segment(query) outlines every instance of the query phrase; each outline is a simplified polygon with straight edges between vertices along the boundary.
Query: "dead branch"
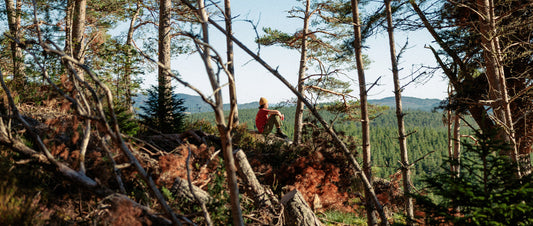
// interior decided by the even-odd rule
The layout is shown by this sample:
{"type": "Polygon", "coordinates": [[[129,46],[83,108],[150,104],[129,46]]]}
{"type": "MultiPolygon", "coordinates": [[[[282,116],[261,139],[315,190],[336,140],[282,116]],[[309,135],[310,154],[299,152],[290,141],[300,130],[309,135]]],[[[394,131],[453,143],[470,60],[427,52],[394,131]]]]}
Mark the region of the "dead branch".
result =
{"type": "MultiPolygon", "coordinates": [[[[121,203],[128,203],[134,207],[142,210],[143,214],[147,215],[151,222],[155,225],[172,225],[172,222],[156,213],[151,209],[136,202],[132,200],[126,196],[122,194],[113,193],[104,198],[100,203],[99,207],[101,208],[105,205],[101,205],[104,203],[111,202],[111,205],[117,205],[121,203]]],[[[185,221],[189,224],[193,224],[192,221],[185,221]]]]}
{"type": "Polygon", "coordinates": [[[121,193],[126,194],[126,190],[124,186],[120,171],[118,167],[117,166],[116,162],[113,157],[111,152],[105,143],[104,139],[102,139],[99,137],[97,138],[101,141],[101,145],[105,151],[112,164],[114,174],[120,189],[121,193]]]}
{"type": "Polygon", "coordinates": [[[309,88],[319,90],[323,92],[325,92],[335,95],[343,97],[343,99],[346,97],[357,98],[353,96],[348,94],[341,93],[326,89],[316,86],[307,86],[307,88],[309,88]]]}
{"type": "Polygon", "coordinates": [[[200,205],[206,221],[207,225],[212,226],[213,224],[209,213],[206,207],[206,203],[205,201],[201,201],[200,199],[193,188],[193,185],[191,180],[189,162],[190,164],[190,157],[192,154],[191,147],[190,149],[190,145],[187,141],[186,147],[187,145],[188,153],[186,160],[186,167],[187,179],[188,185],[190,192],[194,198],[195,201],[200,205]]]}

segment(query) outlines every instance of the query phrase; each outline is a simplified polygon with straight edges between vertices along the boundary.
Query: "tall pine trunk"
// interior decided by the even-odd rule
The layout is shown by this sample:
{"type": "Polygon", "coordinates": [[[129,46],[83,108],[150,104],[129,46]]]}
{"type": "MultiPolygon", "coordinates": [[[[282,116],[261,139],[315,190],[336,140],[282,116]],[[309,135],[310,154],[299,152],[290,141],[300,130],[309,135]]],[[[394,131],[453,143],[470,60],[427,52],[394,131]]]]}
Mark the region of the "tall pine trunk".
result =
{"type": "MultiPolygon", "coordinates": [[[[367,94],[362,53],[362,47],[361,43],[362,41],[359,16],[358,1],[356,0],[351,0],[351,3],[354,28],[354,43],[356,62],[359,83],[361,118],[362,140],[363,166],[363,170],[370,184],[373,184],[372,173],[371,152],[369,132],[369,120],[368,111],[367,94]]],[[[377,223],[376,219],[373,213],[374,209],[375,209],[370,192],[365,189],[365,207],[367,214],[367,225],[376,225],[377,223]]]]}
{"type": "MultiPolygon", "coordinates": [[[[212,59],[210,55],[208,46],[203,46],[202,58],[214,93],[216,103],[214,109],[215,117],[221,140],[225,168],[227,177],[226,178],[230,195],[231,215],[232,215],[233,225],[237,226],[244,225],[239,199],[239,191],[237,181],[235,163],[233,155],[233,147],[231,131],[233,124],[233,118],[236,107],[236,100],[231,100],[232,105],[231,108],[228,126],[226,126],[224,115],[221,89],[219,79],[215,73],[211,63],[212,59]]],[[[208,16],[205,9],[204,0],[197,0],[198,6],[198,14],[200,17],[202,28],[202,40],[205,44],[209,44],[208,21],[208,16]]],[[[235,93],[235,86],[233,77],[230,72],[228,75],[228,79],[230,84],[230,93],[234,93],[229,98],[236,98],[235,93]]]]}
{"type": "MultiPolygon", "coordinates": [[[[17,45],[16,41],[10,41],[11,53],[12,57],[13,67],[12,71],[13,75],[13,84],[16,89],[15,90],[21,89],[24,87],[26,79],[25,73],[24,56],[21,48],[17,45]]],[[[16,3],[12,0],[5,0],[7,17],[8,21],[9,32],[11,36],[19,41],[23,41],[22,39],[23,37],[21,29],[21,10],[22,2],[21,0],[17,0],[16,3]]]]}
{"type": "Polygon", "coordinates": [[[494,104],[492,105],[496,118],[502,123],[502,127],[500,131],[500,136],[512,147],[508,154],[517,164],[517,174],[519,178],[521,174],[519,162],[519,157],[513,122],[510,107],[510,103],[507,88],[507,84],[503,66],[503,58],[498,31],[497,32],[496,18],[494,10],[494,4],[493,0],[478,0],[476,1],[480,15],[480,34],[483,51],[483,57],[485,61],[486,70],[485,71],[489,85],[489,95],[494,104]]]}
{"type": "MultiPolygon", "coordinates": [[[[304,91],[304,77],[306,72],[307,66],[306,68],[307,60],[307,35],[309,30],[310,4],[310,0],[306,0],[306,5],[305,14],[303,18],[304,22],[302,33],[301,52],[299,69],[298,76],[298,80],[297,88],[298,92],[302,94],[305,98],[304,91]]],[[[303,123],[303,112],[304,108],[303,101],[299,98],[298,98],[296,107],[293,143],[298,144],[301,142],[302,131],[303,123]]]]}
{"type": "Polygon", "coordinates": [[[411,185],[411,175],[406,140],[407,136],[405,132],[404,119],[404,115],[402,107],[401,94],[402,90],[400,85],[399,78],[398,64],[396,58],[396,53],[394,37],[394,30],[392,20],[392,14],[390,0],[385,0],[389,40],[390,52],[394,85],[394,90],[396,107],[396,111],[398,130],[398,134],[401,156],[401,168],[403,179],[405,209],[407,216],[407,225],[413,225],[414,221],[414,214],[413,201],[410,195],[412,190],[411,185]]]}
{"type": "MultiPolygon", "coordinates": [[[[72,46],[72,56],[81,63],[84,64],[84,56],[85,52],[84,51],[85,47],[84,42],[85,32],[86,14],[86,10],[87,4],[86,0],[76,0],[74,4],[72,20],[72,34],[71,38],[72,38],[71,42],[72,46]]],[[[78,67],[76,67],[77,72],[79,77],[83,80],[84,78],[84,70],[78,67]]]]}
{"type": "MultiPolygon", "coordinates": [[[[227,68],[229,72],[235,81],[234,59],[233,42],[230,37],[226,37],[227,55],[227,68]]],[[[233,117],[233,121],[235,127],[239,124],[238,109],[237,100],[237,96],[235,87],[230,88],[230,99],[231,103],[230,104],[235,106],[233,117]]],[[[232,24],[231,7],[230,0],[224,0],[225,12],[225,19],[226,31],[231,34],[232,32],[232,24]]]]}
{"type": "Polygon", "coordinates": [[[125,97],[125,105],[129,112],[133,113],[134,111],[133,106],[131,86],[132,86],[132,79],[131,79],[133,72],[132,67],[133,63],[132,56],[132,52],[134,47],[133,44],[133,36],[135,23],[137,19],[140,12],[140,7],[138,2],[137,7],[130,21],[129,27],[127,35],[126,46],[126,62],[124,75],[125,97]]]}
{"type": "Polygon", "coordinates": [[[65,15],[65,44],[64,51],[67,55],[71,55],[71,57],[73,52],[72,41],[72,28],[73,20],[72,20],[74,12],[75,0],[67,0],[67,3],[65,15]]]}
{"type": "Polygon", "coordinates": [[[162,121],[168,121],[164,119],[167,117],[171,117],[172,112],[168,112],[170,108],[166,108],[172,97],[171,77],[169,74],[170,70],[171,62],[171,38],[170,34],[171,16],[171,0],[160,0],[159,24],[158,33],[159,31],[158,50],[158,61],[162,64],[158,68],[158,119],[162,121]]]}

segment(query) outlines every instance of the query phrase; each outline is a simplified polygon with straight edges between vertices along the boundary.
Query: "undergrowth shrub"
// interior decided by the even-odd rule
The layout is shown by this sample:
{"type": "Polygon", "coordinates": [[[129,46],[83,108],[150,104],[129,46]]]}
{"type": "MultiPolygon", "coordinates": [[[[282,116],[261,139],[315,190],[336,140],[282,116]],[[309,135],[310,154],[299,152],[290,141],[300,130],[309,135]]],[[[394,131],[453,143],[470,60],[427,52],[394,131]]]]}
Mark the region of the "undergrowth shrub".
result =
{"type": "Polygon", "coordinates": [[[190,121],[192,122],[187,122],[184,127],[188,130],[198,130],[208,134],[218,134],[218,130],[215,125],[214,125],[207,120],[203,119],[198,119],[200,120],[190,121]]]}
{"type": "Polygon", "coordinates": [[[134,113],[131,112],[125,107],[117,105],[114,109],[121,133],[131,136],[135,136],[139,132],[140,128],[138,119],[136,119],[134,113]]]}
{"type": "Polygon", "coordinates": [[[230,198],[227,189],[225,170],[223,158],[219,158],[219,166],[215,172],[212,172],[214,176],[212,182],[208,184],[207,192],[212,195],[212,196],[215,201],[207,205],[208,210],[210,214],[213,224],[218,225],[231,225],[232,223],[231,215],[230,198]]]}
{"type": "Polygon", "coordinates": [[[356,214],[339,211],[326,211],[324,212],[319,214],[318,216],[322,218],[326,226],[327,225],[367,225],[366,219],[358,216],[356,214]]]}
{"type": "Polygon", "coordinates": [[[39,215],[39,210],[38,205],[40,196],[36,195],[31,197],[24,195],[19,195],[17,192],[17,187],[13,185],[8,184],[5,180],[0,187],[0,222],[4,225],[30,225],[43,224],[42,220],[39,215]]]}

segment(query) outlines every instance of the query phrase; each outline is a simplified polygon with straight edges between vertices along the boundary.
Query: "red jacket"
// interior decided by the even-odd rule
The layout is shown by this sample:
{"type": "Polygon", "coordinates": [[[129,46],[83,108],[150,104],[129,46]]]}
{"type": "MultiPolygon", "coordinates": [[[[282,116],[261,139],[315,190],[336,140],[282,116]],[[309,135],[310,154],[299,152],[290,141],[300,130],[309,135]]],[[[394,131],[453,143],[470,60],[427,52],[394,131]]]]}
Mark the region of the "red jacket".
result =
{"type": "Polygon", "coordinates": [[[257,129],[259,133],[263,133],[263,129],[268,119],[268,116],[269,110],[262,108],[257,112],[255,121],[257,129]]]}

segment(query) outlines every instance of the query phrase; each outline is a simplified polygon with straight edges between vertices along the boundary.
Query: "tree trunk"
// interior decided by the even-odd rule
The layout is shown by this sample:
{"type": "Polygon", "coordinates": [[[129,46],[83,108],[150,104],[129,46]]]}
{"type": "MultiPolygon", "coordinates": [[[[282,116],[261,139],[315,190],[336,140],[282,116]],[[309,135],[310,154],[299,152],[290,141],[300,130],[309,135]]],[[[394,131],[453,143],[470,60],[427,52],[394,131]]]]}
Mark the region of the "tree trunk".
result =
{"type": "MultiPolygon", "coordinates": [[[[231,100],[231,106],[228,127],[225,123],[221,89],[218,76],[214,72],[211,62],[211,57],[209,53],[209,47],[203,45],[203,51],[201,54],[215,97],[215,104],[213,108],[218,129],[220,135],[225,167],[227,176],[226,179],[230,195],[231,213],[232,215],[233,225],[237,226],[244,225],[239,198],[239,192],[236,174],[235,163],[232,152],[233,148],[231,131],[233,124],[233,118],[236,107],[236,100],[231,100]]],[[[201,20],[202,32],[202,40],[205,44],[209,44],[208,25],[208,18],[203,0],[198,0],[198,14],[201,20]]],[[[230,93],[234,92],[230,98],[236,98],[235,91],[235,83],[231,74],[228,74],[230,93]]]]}
{"type": "Polygon", "coordinates": [[[459,115],[456,111],[453,118],[454,122],[453,131],[453,155],[451,156],[455,162],[452,171],[457,177],[460,176],[460,163],[459,165],[460,159],[460,150],[461,146],[460,141],[460,126],[461,128],[459,115]]]}
{"type": "Polygon", "coordinates": [[[126,46],[126,62],[124,75],[125,93],[125,105],[130,113],[134,112],[133,106],[131,86],[132,80],[131,81],[132,73],[132,66],[133,62],[131,58],[132,58],[132,52],[134,48],[133,43],[133,36],[135,23],[137,19],[140,12],[140,7],[137,2],[136,9],[130,21],[129,27],[127,35],[126,46]]]}
{"type": "MultiPolygon", "coordinates": [[[[233,221],[233,225],[244,225],[244,222],[242,218],[242,213],[240,205],[239,191],[238,187],[236,174],[235,163],[232,152],[233,148],[230,130],[225,127],[226,126],[219,125],[219,132],[220,130],[224,157],[224,162],[226,170],[227,177],[226,181],[227,181],[230,192],[230,196],[231,212],[233,221]]],[[[220,111],[219,115],[223,113],[220,111]]]]}
{"type": "MultiPolygon", "coordinates": [[[[305,14],[303,18],[304,22],[302,33],[301,53],[297,84],[297,89],[304,97],[304,77],[306,72],[307,66],[306,67],[307,61],[307,35],[309,31],[310,9],[310,0],[306,0],[306,5],[305,14]]],[[[301,141],[303,122],[303,109],[304,107],[301,99],[298,98],[296,107],[295,116],[294,134],[293,141],[294,144],[299,144],[301,141]]]]}
{"type": "Polygon", "coordinates": [[[518,167],[517,172],[518,177],[521,177],[521,172],[519,162],[519,157],[513,122],[510,108],[510,104],[505,75],[503,67],[502,51],[500,46],[498,33],[496,25],[496,18],[494,10],[494,4],[493,0],[477,0],[477,5],[482,16],[480,18],[480,25],[481,39],[483,50],[483,55],[485,62],[486,69],[485,73],[489,82],[489,94],[491,99],[494,100],[493,109],[496,117],[503,125],[501,137],[510,144],[512,148],[508,154],[510,158],[516,162],[518,167]]]}
{"type": "Polygon", "coordinates": [[[274,206],[273,204],[278,202],[272,192],[267,188],[263,187],[257,179],[255,174],[252,168],[249,163],[245,154],[243,150],[238,150],[235,154],[236,163],[240,177],[249,188],[251,195],[256,203],[258,207],[264,207],[273,208],[274,206]]]}
{"type": "MultiPolygon", "coordinates": [[[[21,12],[22,0],[16,0],[16,7],[14,0],[5,0],[7,17],[8,21],[9,32],[11,36],[19,41],[23,41],[22,39],[23,37],[21,29],[21,12]]],[[[10,42],[13,65],[12,74],[13,72],[13,84],[16,90],[21,89],[24,87],[26,79],[25,72],[24,56],[20,47],[18,47],[17,42],[12,40],[10,42]]]]}
{"type": "MultiPolygon", "coordinates": [[[[362,40],[361,36],[359,15],[358,6],[358,0],[351,0],[352,13],[354,26],[354,44],[357,69],[359,84],[360,98],[361,118],[362,140],[363,166],[363,170],[370,184],[372,184],[372,172],[371,168],[372,166],[371,159],[369,133],[369,120],[368,111],[367,94],[365,77],[362,54],[362,48],[361,44],[362,40]]],[[[377,223],[376,219],[373,213],[374,209],[374,206],[371,195],[368,190],[365,190],[365,207],[367,214],[367,225],[376,225],[377,223]]]]}
{"type": "Polygon", "coordinates": [[[396,54],[392,18],[392,14],[390,0],[385,0],[387,18],[390,52],[394,84],[394,88],[396,107],[396,111],[398,130],[398,134],[401,156],[401,167],[403,179],[405,209],[407,216],[407,225],[413,225],[414,221],[414,214],[413,201],[411,197],[412,188],[411,187],[411,174],[406,141],[406,136],[404,122],[404,115],[402,107],[401,96],[402,89],[401,88],[399,78],[398,64],[396,60],[396,54]]]}
{"type": "MultiPolygon", "coordinates": [[[[447,112],[447,117],[446,121],[448,134],[448,158],[454,160],[450,164],[450,172],[454,174],[455,176],[459,176],[460,171],[460,167],[459,163],[460,159],[460,118],[458,113],[456,111],[452,116],[452,110],[448,109],[447,112]]],[[[448,99],[452,99],[452,93],[453,89],[451,85],[448,88],[448,99]]]]}
{"type": "MultiPolygon", "coordinates": [[[[447,109],[446,112],[446,121],[445,121],[447,129],[447,134],[448,148],[447,146],[448,155],[449,159],[452,155],[453,157],[453,151],[452,124],[452,111],[451,109],[447,109]]],[[[448,88],[448,100],[447,104],[449,105],[451,103],[452,91],[452,87],[449,83],[448,88]]],[[[454,165],[453,163],[450,163],[450,171],[453,171],[454,165]]]]}
{"type": "MultiPolygon", "coordinates": [[[[229,72],[235,81],[234,59],[233,42],[230,37],[226,37],[227,55],[227,68],[229,72]]],[[[229,33],[233,33],[232,30],[232,24],[231,9],[230,0],[224,0],[225,12],[225,21],[226,29],[229,33]]],[[[231,89],[235,91],[230,91],[230,101],[232,101],[232,105],[238,106],[237,103],[237,98],[236,89],[231,89]]],[[[238,126],[239,122],[238,111],[238,107],[236,107],[233,114],[233,120],[234,126],[238,126]]]]}
{"type": "Polygon", "coordinates": [[[68,55],[72,56],[73,51],[72,42],[72,28],[73,20],[72,22],[73,14],[74,10],[75,0],[67,0],[67,3],[65,15],[65,43],[64,52],[68,55]]]}
{"type": "Polygon", "coordinates": [[[305,200],[302,194],[298,190],[294,189],[288,193],[283,196],[281,201],[284,207],[284,216],[285,220],[284,225],[312,226],[321,226],[322,224],[316,216],[305,200]]]}
{"type": "Polygon", "coordinates": [[[160,0],[159,25],[158,57],[158,61],[162,64],[158,68],[158,105],[160,109],[158,114],[159,120],[163,120],[164,118],[172,115],[165,107],[168,102],[171,98],[172,92],[170,71],[171,61],[171,53],[170,55],[171,47],[171,37],[170,33],[171,27],[171,0],[160,0]]]}
{"type": "MultiPolygon", "coordinates": [[[[84,63],[84,51],[85,47],[84,42],[84,38],[86,18],[86,0],[75,0],[74,11],[72,17],[72,38],[71,42],[73,49],[72,56],[82,64],[84,63]]],[[[84,77],[84,70],[76,66],[76,70],[78,73],[78,75],[83,81],[84,77]]]]}

